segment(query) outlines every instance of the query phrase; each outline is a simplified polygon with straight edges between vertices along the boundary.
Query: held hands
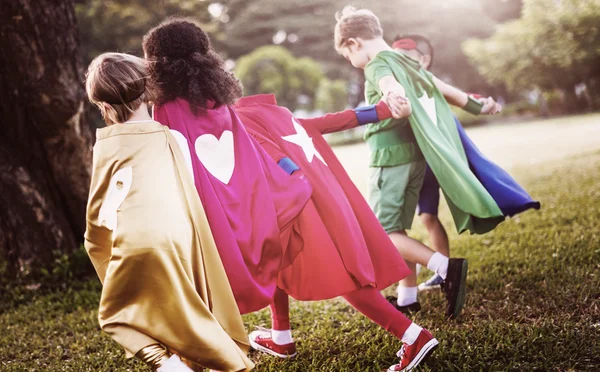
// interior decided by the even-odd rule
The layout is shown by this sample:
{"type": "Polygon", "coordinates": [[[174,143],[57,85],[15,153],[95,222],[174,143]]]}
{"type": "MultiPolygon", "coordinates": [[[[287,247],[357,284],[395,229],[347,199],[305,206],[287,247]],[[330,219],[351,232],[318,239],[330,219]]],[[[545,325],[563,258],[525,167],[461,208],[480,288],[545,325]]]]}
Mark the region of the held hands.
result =
{"type": "Polygon", "coordinates": [[[479,99],[483,104],[482,111],[481,109],[481,114],[494,115],[500,113],[502,109],[501,105],[495,102],[495,100],[491,97],[487,97],[489,98],[479,98],[479,99]]]}
{"type": "Polygon", "coordinates": [[[393,118],[398,119],[409,117],[412,112],[411,106],[409,100],[405,97],[396,92],[389,92],[382,97],[382,101],[386,103],[390,109],[393,118]]]}

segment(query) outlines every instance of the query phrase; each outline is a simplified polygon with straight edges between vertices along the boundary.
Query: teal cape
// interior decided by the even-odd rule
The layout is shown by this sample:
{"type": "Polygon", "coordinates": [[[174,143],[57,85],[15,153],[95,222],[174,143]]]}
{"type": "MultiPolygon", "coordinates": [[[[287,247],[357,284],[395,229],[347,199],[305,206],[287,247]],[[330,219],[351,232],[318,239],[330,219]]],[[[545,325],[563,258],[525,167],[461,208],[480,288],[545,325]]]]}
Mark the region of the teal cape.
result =
{"type": "Polygon", "coordinates": [[[395,78],[405,89],[412,108],[412,113],[408,119],[422,153],[437,179],[447,202],[458,232],[470,231],[471,233],[482,234],[493,230],[505,217],[496,202],[471,170],[449,105],[440,91],[434,84],[432,75],[421,68],[418,62],[403,54],[390,51],[386,51],[379,54],[389,64],[395,78]]]}

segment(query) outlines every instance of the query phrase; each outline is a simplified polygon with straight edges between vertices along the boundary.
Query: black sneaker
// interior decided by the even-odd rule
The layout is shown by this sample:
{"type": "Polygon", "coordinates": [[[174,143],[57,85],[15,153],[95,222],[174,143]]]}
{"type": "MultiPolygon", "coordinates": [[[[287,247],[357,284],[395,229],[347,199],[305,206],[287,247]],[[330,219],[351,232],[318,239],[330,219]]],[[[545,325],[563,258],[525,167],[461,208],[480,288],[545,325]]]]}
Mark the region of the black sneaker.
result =
{"type": "Polygon", "coordinates": [[[397,310],[403,313],[407,316],[409,316],[420,311],[421,310],[421,306],[419,302],[416,302],[406,306],[399,306],[397,303],[397,297],[391,296],[387,296],[386,299],[389,303],[393,305],[397,310]]]}
{"type": "Polygon", "coordinates": [[[442,292],[444,293],[448,302],[446,309],[446,316],[450,318],[455,318],[459,316],[464,306],[466,295],[466,283],[468,268],[468,263],[466,259],[450,258],[448,266],[447,277],[441,285],[442,292]]]}

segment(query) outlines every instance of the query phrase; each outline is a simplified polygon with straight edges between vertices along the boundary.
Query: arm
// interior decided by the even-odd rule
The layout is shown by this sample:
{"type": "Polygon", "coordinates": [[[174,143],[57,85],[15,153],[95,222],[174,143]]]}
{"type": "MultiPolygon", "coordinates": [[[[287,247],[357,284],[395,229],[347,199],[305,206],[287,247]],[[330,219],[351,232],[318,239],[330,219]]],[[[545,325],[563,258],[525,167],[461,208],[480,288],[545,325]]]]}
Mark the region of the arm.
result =
{"type": "Polygon", "coordinates": [[[468,112],[475,115],[484,114],[495,114],[501,112],[501,106],[494,101],[492,97],[485,99],[476,98],[474,95],[470,95],[451,85],[446,83],[432,75],[433,82],[441,92],[449,103],[455,106],[459,107],[468,112]]]}
{"type": "MultiPolygon", "coordinates": [[[[394,93],[399,95],[402,97],[406,98],[406,92],[403,86],[395,79],[392,74],[381,77],[378,82],[378,86],[381,91],[384,95],[388,95],[394,93]]],[[[391,69],[390,72],[391,74],[391,69]]]]}
{"type": "Polygon", "coordinates": [[[397,101],[389,101],[396,104],[392,104],[392,118],[399,119],[410,116],[412,112],[411,106],[406,94],[406,91],[403,86],[399,83],[390,67],[383,61],[378,61],[376,60],[367,65],[365,72],[365,76],[370,83],[377,87],[385,99],[393,98],[397,101]]]}
{"type": "Polygon", "coordinates": [[[461,108],[466,106],[469,100],[469,96],[464,92],[444,82],[436,77],[432,75],[433,81],[436,86],[441,92],[448,102],[450,104],[461,108]]]}
{"type": "Polygon", "coordinates": [[[378,122],[393,117],[390,109],[383,99],[376,105],[372,105],[354,109],[350,109],[335,113],[331,113],[319,117],[304,119],[297,119],[300,124],[306,128],[311,127],[315,128],[320,134],[332,133],[349,129],[362,125],[378,122]]]}

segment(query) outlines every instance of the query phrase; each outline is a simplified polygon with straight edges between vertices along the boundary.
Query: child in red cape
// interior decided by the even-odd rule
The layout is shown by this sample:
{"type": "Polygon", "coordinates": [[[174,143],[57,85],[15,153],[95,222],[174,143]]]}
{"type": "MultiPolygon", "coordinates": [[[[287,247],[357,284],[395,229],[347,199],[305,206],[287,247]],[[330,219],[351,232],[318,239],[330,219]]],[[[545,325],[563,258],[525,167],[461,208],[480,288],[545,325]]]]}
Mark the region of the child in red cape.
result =
{"type": "Polygon", "coordinates": [[[298,119],[286,108],[278,106],[273,95],[260,95],[243,98],[236,103],[235,110],[248,131],[280,166],[295,177],[304,177],[312,184],[312,198],[297,220],[283,236],[289,250],[300,252],[291,265],[280,272],[278,292],[271,307],[273,331],[256,331],[250,334],[251,345],[258,350],[283,358],[295,355],[296,349],[290,330],[288,295],[300,300],[318,300],[342,296],[359,311],[409,345],[419,344],[419,353],[405,355],[411,370],[420,363],[438,343],[429,332],[414,324],[383,297],[378,291],[409,275],[409,269],[364,199],[324,138],[324,134],[352,128],[362,124],[377,122],[392,116],[385,102],[355,110],[349,110],[312,119],[298,119]]]}
{"type": "Polygon", "coordinates": [[[150,76],[150,84],[158,96],[154,109],[154,119],[169,128],[181,147],[207,215],[211,230],[241,314],[255,311],[270,305],[275,293],[279,271],[298,253],[283,250],[279,233],[294,221],[310,197],[310,186],[304,179],[289,177],[246,132],[230,105],[241,96],[241,86],[235,77],[223,68],[224,61],[211,49],[209,38],[193,20],[172,18],[149,31],[144,37],[143,46],[150,76]]]}

